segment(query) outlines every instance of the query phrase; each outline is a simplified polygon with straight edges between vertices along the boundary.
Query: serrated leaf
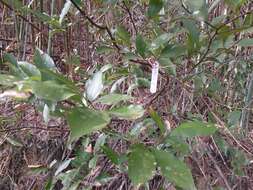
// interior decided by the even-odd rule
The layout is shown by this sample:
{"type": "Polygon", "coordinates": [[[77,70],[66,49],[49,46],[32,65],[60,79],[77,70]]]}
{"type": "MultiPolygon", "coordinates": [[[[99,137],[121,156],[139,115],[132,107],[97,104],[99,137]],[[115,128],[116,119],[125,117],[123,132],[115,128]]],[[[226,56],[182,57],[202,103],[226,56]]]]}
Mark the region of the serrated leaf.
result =
{"type": "Polygon", "coordinates": [[[75,140],[81,137],[82,136],[89,134],[95,131],[101,130],[103,128],[107,126],[107,125],[110,121],[110,119],[107,114],[106,114],[102,112],[94,111],[88,108],[84,107],[82,108],[75,108],[70,111],[67,115],[67,120],[69,124],[71,133],[71,140],[75,140]]]}
{"type": "Polygon", "coordinates": [[[39,98],[47,100],[50,100],[55,102],[65,100],[77,94],[75,94],[74,92],[64,85],[59,84],[53,81],[46,81],[44,82],[34,82],[30,83],[31,88],[33,93],[39,98]]]}
{"type": "Polygon", "coordinates": [[[103,81],[102,79],[103,75],[101,71],[99,71],[95,73],[92,77],[92,78],[87,81],[85,85],[86,89],[86,95],[88,99],[88,100],[92,101],[96,99],[102,91],[103,89],[103,81]]]}
{"type": "Polygon", "coordinates": [[[150,0],[149,2],[148,13],[147,11],[148,16],[152,18],[154,17],[159,13],[163,6],[163,0],[150,0]]]}
{"type": "Polygon", "coordinates": [[[217,129],[214,125],[209,123],[204,123],[196,120],[194,121],[190,121],[183,123],[177,127],[177,128],[172,131],[171,136],[178,136],[190,138],[197,136],[207,136],[211,135],[215,133],[217,129]]]}
{"type": "Polygon", "coordinates": [[[238,44],[238,46],[245,47],[253,47],[253,39],[242,39],[238,44]]]}
{"type": "Polygon", "coordinates": [[[99,102],[103,104],[111,105],[115,105],[122,101],[126,101],[131,99],[132,97],[127,95],[119,94],[109,94],[101,97],[97,100],[95,101],[98,102],[99,102]]]}
{"type": "Polygon", "coordinates": [[[158,166],[159,166],[163,175],[164,176],[171,182],[175,184],[176,186],[181,188],[185,190],[196,190],[196,189],[191,172],[190,170],[185,163],[173,156],[171,153],[159,150],[154,150],[153,152],[158,166]]]}
{"type": "Polygon", "coordinates": [[[128,163],[128,173],[129,177],[135,186],[138,186],[146,182],[150,179],[151,179],[155,170],[156,164],[155,159],[152,153],[141,144],[138,144],[133,146],[132,151],[129,156],[128,163]]]}
{"type": "Polygon", "coordinates": [[[121,119],[127,119],[132,120],[137,119],[143,116],[143,115],[145,111],[142,106],[138,105],[128,105],[130,106],[125,106],[118,108],[112,109],[114,110],[109,111],[110,114],[121,119]]]}
{"type": "Polygon", "coordinates": [[[72,4],[70,0],[67,0],[65,3],[60,15],[59,22],[61,25],[62,23],[62,22],[64,18],[67,14],[69,10],[70,9],[72,4]]]}

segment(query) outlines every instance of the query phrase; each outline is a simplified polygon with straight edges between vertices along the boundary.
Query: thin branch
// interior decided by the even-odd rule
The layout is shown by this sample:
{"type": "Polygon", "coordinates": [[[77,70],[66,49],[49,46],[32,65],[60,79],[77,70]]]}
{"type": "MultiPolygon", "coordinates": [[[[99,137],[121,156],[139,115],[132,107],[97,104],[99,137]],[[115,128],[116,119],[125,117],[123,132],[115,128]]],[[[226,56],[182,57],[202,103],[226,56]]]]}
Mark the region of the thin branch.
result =
{"type": "Polygon", "coordinates": [[[0,130],[0,133],[5,133],[15,131],[30,130],[41,130],[48,131],[63,132],[68,132],[70,131],[66,129],[62,129],[56,128],[57,126],[56,127],[54,126],[49,127],[45,128],[41,127],[31,127],[25,126],[23,127],[19,127],[7,129],[0,130]]]}
{"type": "Polygon", "coordinates": [[[124,0],[123,2],[123,6],[124,4],[125,9],[127,12],[129,16],[131,21],[136,35],[137,35],[138,31],[133,18],[132,14],[130,10],[126,4],[124,0]]]}
{"type": "Polygon", "coordinates": [[[118,51],[120,51],[121,48],[119,46],[116,42],[116,41],[112,33],[108,27],[103,25],[98,24],[92,20],[93,19],[89,17],[84,10],[80,8],[74,0],[70,0],[71,2],[78,10],[82,15],[84,18],[88,20],[90,24],[101,30],[105,30],[109,36],[112,41],[113,45],[115,46],[118,51]]]}

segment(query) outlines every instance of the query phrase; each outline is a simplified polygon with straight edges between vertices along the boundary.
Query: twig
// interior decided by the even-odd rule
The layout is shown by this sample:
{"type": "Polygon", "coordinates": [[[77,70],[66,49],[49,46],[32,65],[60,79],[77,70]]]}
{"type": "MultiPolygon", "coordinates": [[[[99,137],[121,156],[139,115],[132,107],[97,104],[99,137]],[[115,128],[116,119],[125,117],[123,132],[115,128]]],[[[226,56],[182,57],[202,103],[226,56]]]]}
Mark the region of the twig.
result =
{"type": "Polygon", "coordinates": [[[55,128],[58,126],[53,126],[52,128],[52,126],[47,128],[39,127],[29,127],[25,126],[27,127],[19,127],[7,129],[0,130],[0,133],[3,133],[15,131],[30,130],[40,130],[49,131],[64,132],[69,132],[69,130],[67,129],[59,129],[55,128]]]}
{"type": "Polygon", "coordinates": [[[138,31],[137,32],[137,28],[134,21],[132,14],[130,10],[126,4],[124,0],[123,0],[123,4],[125,8],[125,9],[127,12],[129,16],[131,21],[136,35],[137,35],[138,31]]]}
{"type": "Polygon", "coordinates": [[[70,0],[71,2],[78,10],[84,17],[86,19],[91,23],[89,24],[91,24],[97,28],[101,30],[105,30],[109,36],[112,41],[113,45],[115,46],[118,51],[120,51],[121,48],[119,46],[116,42],[115,38],[114,38],[112,33],[108,27],[103,25],[98,24],[92,20],[93,19],[89,17],[84,10],[81,9],[74,0],[70,0]]]}

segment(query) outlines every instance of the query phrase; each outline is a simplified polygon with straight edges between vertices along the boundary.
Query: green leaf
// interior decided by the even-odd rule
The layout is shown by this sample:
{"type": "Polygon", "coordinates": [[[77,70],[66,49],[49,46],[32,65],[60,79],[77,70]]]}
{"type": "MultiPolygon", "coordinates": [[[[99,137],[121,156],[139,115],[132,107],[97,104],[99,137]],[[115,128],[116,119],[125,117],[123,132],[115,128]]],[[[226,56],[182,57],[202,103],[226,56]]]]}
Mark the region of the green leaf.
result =
{"type": "Polygon", "coordinates": [[[2,74],[0,74],[0,85],[8,86],[12,86],[14,83],[19,81],[19,79],[14,76],[10,75],[2,74]]]}
{"type": "Polygon", "coordinates": [[[209,123],[204,123],[196,120],[194,121],[190,121],[183,123],[175,129],[172,131],[171,136],[178,136],[191,138],[197,136],[207,136],[211,135],[215,133],[217,129],[214,125],[209,123]]]}
{"type": "Polygon", "coordinates": [[[54,81],[46,81],[44,82],[32,82],[30,83],[32,91],[37,97],[42,99],[54,101],[55,102],[65,100],[77,94],[75,94],[74,92],[64,85],[59,84],[54,81]]]}
{"type": "Polygon", "coordinates": [[[123,42],[124,44],[129,45],[130,45],[130,37],[131,37],[129,32],[122,26],[118,26],[117,29],[116,34],[117,38],[123,42]]]}
{"type": "Polygon", "coordinates": [[[178,159],[168,152],[163,151],[159,150],[154,150],[153,152],[157,163],[158,165],[161,169],[162,174],[171,182],[175,184],[176,186],[181,188],[185,190],[196,190],[196,188],[194,184],[193,178],[190,170],[185,163],[178,159]]]}
{"type": "Polygon", "coordinates": [[[19,61],[18,64],[21,69],[26,75],[30,77],[34,77],[39,80],[41,79],[41,74],[39,70],[38,71],[37,67],[30,63],[23,61],[19,61]]]}
{"type": "Polygon", "coordinates": [[[78,93],[79,91],[79,90],[75,85],[75,83],[70,80],[63,75],[59,73],[57,73],[51,70],[47,69],[40,69],[41,73],[42,73],[47,76],[53,80],[57,81],[59,84],[63,84],[67,86],[69,88],[78,93]]]}
{"type": "Polygon", "coordinates": [[[4,55],[3,59],[4,57],[4,62],[8,62],[12,64],[14,67],[18,68],[18,63],[14,56],[11,54],[8,53],[4,54],[4,55]]]}
{"type": "Polygon", "coordinates": [[[60,15],[59,22],[61,25],[62,23],[62,22],[64,18],[67,14],[69,10],[70,9],[72,4],[70,0],[67,0],[65,3],[60,15]]]}
{"type": "Polygon", "coordinates": [[[231,126],[235,126],[239,124],[241,116],[241,111],[234,111],[228,114],[228,124],[231,126]]]}
{"type": "Polygon", "coordinates": [[[109,147],[105,145],[106,146],[103,146],[101,147],[103,151],[106,155],[111,161],[113,163],[116,165],[118,165],[120,163],[120,159],[118,154],[112,149],[109,147]]]}
{"type": "Polygon", "coordinates": [[[103,89],[103,81],[102,79],[103,75],[101,71],[96,72],[94,75],[93,75],[91,79],[88,80],[85,85],[86,89],[86,95],[89,100],[92,101],[96,99],[102,91],[103,89]]]}
{"type": "Polygon", "coordinates": [[[150,179],[151,179],[155,170],[156,164],[155,159],[152,153],[141,144],[137,144],[132,147],[132,151],[129,156],[128,163],[128,173],[129,177],[135,186],[138,186],[146,182],[150,179]]]}
{"type": "Polygon", "coordinates": [[[161,131],[161,134],[164,134],[166,132],[166,128],[164,123],[160,117],[157,112],[155,112],[151,107],[149,110],[149,113],[152,119],[154,120],[161,131]]]}
{"type": "Polygon", "coordinates": [[[126,101],[131,99],[132,97],[127,95],[119,94],[109,94],[101,97],[97,100],[95,101],[98,102],[99,102],[103,104],[111,105],[115,105],[122,101],[126,101]]]}
{"type": "Polygon", "coordinates": [[[143,57],[145,56],[146,48],[147,50],[147,45],[142,36],[141,35],[137,35],[136,40],[136,49],[137,53],[138,53],[143,57]]]}
{"type": "Polygon", "coordinates": [[[108,112],[111,114],[116,117],[120,118],[121,119],[125,119],[134,120],[139,118],[142,117],[145,111],[142,106],[138,105],[128,105],[130,106],[119,107],[121,108],[116,108],[108,112]]]}
{"type": "Polygon", "coordinates": [[[253,47],[253,39],[242,39],[238,44],[238,46],[245,47],[253,47]]]}
{"type": "Polygon", "coordinates": [[[185,2],[188,7],[189,5],[189,7],[192,11],[196,11],[201,9],[204,5],[205,4],[205,0],[186,0],[185,2]]]}
{"type": "Polygon", "coordinates": [[[37,68],[42,69],[40,68],[45,69],[51,69],[55,70],[56,68],[55,64],[52,58],[46,53],[45,53],[39,49],[37,48],[35,51],[34,58],[34,62],[37,67],[37,68]]]}
{"type": "Polygon", "coordinates": [[[69,166],[69,165],[72,160],[73,159],[68,159],[64,161],[60,164],[55,173],[55,177],[56,176],[69,166]]]}
{"type": "Polygon", "coordinates": [[[149,2],[148,13],[147,11],[148,16],[152,18],[156,16],[160,11],[163,7],[163,0],[150,0],[149,2]]]}
{"type": "Polygon", "coordinates": [[[168,33],[164,33],[166,34],[163,34],[159,36],[153,41],[152,42],[150,45],[149,49],[150,51],[154,51],[158,49],[162,46],[168,42],[171,37],[168,33]]]}
{"type": "Polygon", "coordinates": [[[110,121],[110,119],[107,114],[106,114],[102,112],[94,111],[88,108],[84,107],[82,108],[75,108],[70,111],[67,115],[67,120],[69,124],[71,133],[71,140],[75,140],[83,136],[99,130],[100,130],[108,125],[110,121]]]}

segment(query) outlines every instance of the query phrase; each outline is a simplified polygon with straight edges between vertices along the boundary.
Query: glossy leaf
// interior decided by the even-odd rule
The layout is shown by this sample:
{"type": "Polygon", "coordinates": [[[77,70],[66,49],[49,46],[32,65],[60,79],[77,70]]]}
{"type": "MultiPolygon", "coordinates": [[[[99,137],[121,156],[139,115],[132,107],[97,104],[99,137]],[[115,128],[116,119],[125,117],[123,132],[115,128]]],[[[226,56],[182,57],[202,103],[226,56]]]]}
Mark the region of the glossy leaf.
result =
{"type": "Polygon", "coordinates": [[[142,106],[138,105],[128,105],[130,106],[119,107],[121,108],[116,108],[108,112],[112,115],[121,119],[127,119],[132,120],[137,119],[143,116],[143,115],[145,111],[142,106]]]}
{"type": "Polygon", "coordinates": [[[103,81],[102,79],[103,75],[101,71],[99,71],[93,75],[92,78],[87,81],[85,85],[86,89],[86,95],[89,100],[92,101],[96,99],[102,91],[103,89],[103,81]]]}
{"type": "Polygon", "coordinates": [[[155,159],[152,153],[141,144],[138,144],[133,146],[132,151],[129,156],[128,161],[128,174],[131,180],[135,186],[138,186],[146,182],[150,179],[151,179],[154,173],[156,165],[155,159]]]}
{"type": "Polygon", "coordinates": [[[111,105],[115,105],[122,101],[126,101],[131,99],[132,97],[127,95],[119,94],[109,94],[101,97],[97,100],[95,101],[98,102],[99,102],[103,104],[111,105]]]}
{"type": "Polygon", "coordinates": [[[89,109],[89,108],[84,107],[82,108],[75,108],[70,111],[67,115],[67,120],[69,124],[71,133],[71,140],[75,140],[81,137],[81,136],[89,134],[95,131],[101,130],[103,128],[107,126],[107,125],[110,121],[110,119],[107,114],[89,109]]]}
{"type": "Polygon", "coordinates": [[[171,136],[178,136],[191,138],[197,136],[206,136],[211,135],[215,133],[217,129],[214,125],[209,123],[204,123],[196,120],[194,121],[190,121],[183,123],[175,129],[172,131],[171,136]]]}
{"type": "Polygon", "coordinates": [[[196,190],[196,189],[190,169],[188,168],[186,164],[172,155],[171,153],[159,150],[154,150],[153,152],[158,166],[160,167],[162,173],[168,180],[176,185],[176,186],[181,188],[185,190],[196,190]]]}

